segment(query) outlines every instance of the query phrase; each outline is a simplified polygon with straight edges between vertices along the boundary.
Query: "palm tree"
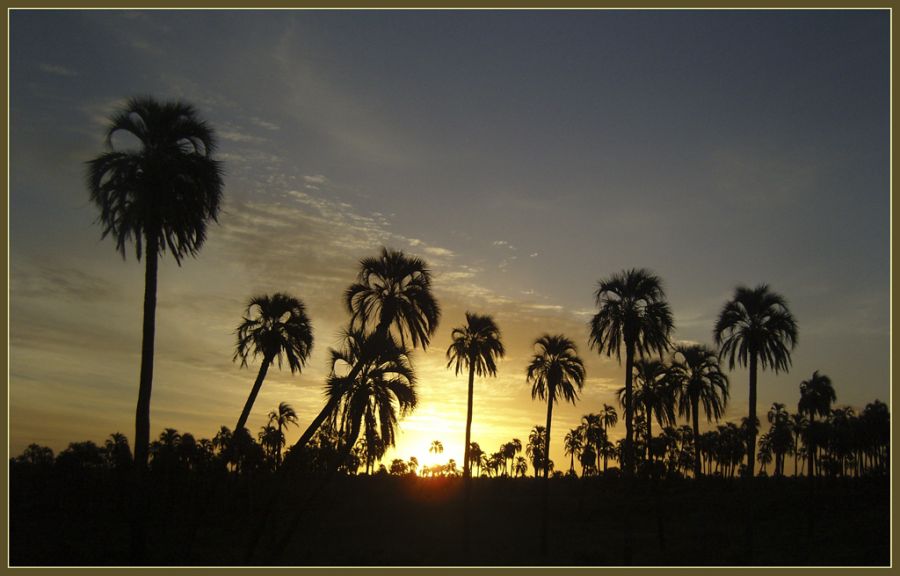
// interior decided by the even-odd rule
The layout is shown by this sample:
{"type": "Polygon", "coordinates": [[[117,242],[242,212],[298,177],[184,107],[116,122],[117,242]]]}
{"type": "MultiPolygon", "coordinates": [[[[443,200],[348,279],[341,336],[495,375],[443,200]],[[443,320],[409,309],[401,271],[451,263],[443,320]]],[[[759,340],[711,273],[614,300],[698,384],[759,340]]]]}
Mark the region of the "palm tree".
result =
{"type": "Polygon", "coordinates": [[[793,435],[794,449],[794,476],[796,477],[798,473],[798,458],[801,451],[800,446],[801,438],[805,435],[808,424],[809,423],[807,419],[802,413],[800,412],[790,415],[789,420],[790,428],[793,435]]]}
{"type": "Polygon", "coordinates": [[[564,443],[565,454],[570,456],[570,472],[574,472],[574,460],[577,455],[580,455],[583,448],[582,437],[582,431],[580,428],[570,429],[565,438],[564,443]]]}
{"type": "MultiPolygon", "coordinates": [[[[585,373],[583,362],[578,356],[575,344],[565,336],[544,334],[534,342],[537,351],[527,369],[527,381],[532,384],[532,399],[539,398],[548,402],[544,455],[549,459],[549,451],[553,405],[561,397],[575,405],[577,398],[577,391],[583,388],[585,373]]],[[[548,478],[549,472],[545,459],[544,478],[548,478]]]]}
{"type": "Polygon", "coordinates": [[[496,360],[503,357],[505,351],[501,340],[500,331],[493,319],[489,316],[483,316],[466,312],[466,326],[454,328],[451,335],[452,342],[447,351],[448,367],[455,364],[455,372],[457,376],[464,367],[468,368],[468,395],[463,476],[468,479],[471,474],[470,461],[471,423],[472,425],[474,378],[476,374],[480,377],[495,376],[497,371],[496,360]]]}
{"type": "MultiPolygon", "coordinates": [[[[699,420],[701,405],[708,421],[718,421],[724,414],[729,395],[729,379],[720,369],[718,356],[715,350],[703,345],[679,345],[675,348],[673,362],[669,369],[670,378],[678,386],[679,396],[679,415],[691,418],[694,439],[700,439],[699,420]]],[[[694,472],[695,478],[701,477],[701,451],[695,447],[694,472]]]]}
{"type": "MultiPolygon", "coordinates": [[[[350,369],[345,381],[353,382],[368,361],[368,354],[378,355],[381,347],[394,345],[391,338],[399,339],[400,346],[404,348],[407,340],[415,347],[421,345],[425,350],[436,329],[440,316],[440,308],[431,291],[431,273],[424,262],[418,258],[406,256],[403,252],[382,248],[380,256],[361,259],[357,281],[346,290],[344,297],[345,304],[351,315],[350,328],[367,335],[367,351],[350,369]]],[[[306,445],[325,420],[336,411],[339,395],[335,395],[325,406],[292,448],[298,450],[306,445]]]]}
{"type": "Polygon", "coordinates": [[[527,462],[525,457],[517,456],[515,464],[515,476],[517,477],[521,476],[524,477],[527,472],[527,462]]]}
{"type": "MultiPolygon", "coordinates": [[[[753,289],[742,286],[737,287],[733,298],[725,304],[714,327],[714,335],[720,358],[728,356],[729,369],[734,369],[736,362],[749,368],[749,422],[756,422],[757,374],[758,365],[764,369],[771,368],[776,372],[788,370],[791,362],[791,352],[797,343],[797,325],[782,296],[769,290],[767,284],[762,284],[753,289]]],[[[747,460],[746,475],[753,477],[755,462],[756,429],[752,428],[747,447],[747,460]]]]}
{"type": "Polygon", "coordinates": [[[768,433],[770,446],[775,459],[775,469],[772,475],[779,476],[784,476],[784,458],[787,452],[793,448],[793,435],[790,422],[790,415],[787,411],[784,404],[775,402],[772,406],[767,414],[767,419],[770,425],[770,429],[768,433]]]}
{"type": "Polygon", "coordinates": [[[308,359],[313,343],[311,326],[302,301],[296,298],[283,293],[276,293],[271,296],[265,295],[256,296],[250,299],[242,322],[237,329],[237,341],[236,350],[233,360],[241,359],[241,366],[246,367],[249,356],[262,355],[263,359],[257,377],[237,422],[235,429],[240,429],[244,427],[271,363],[277,358],[279,369],[282,365],[282,356],[286,359],[292,373],[299,372],[308,359]]]}
{"type": "Polygon", "coordinates": [[[87,183],[92,201],[100,210],[99,222],[103,228],[102,237],[115,237],[117,250],[125,257],[127,243],[134,242],[137,258],[145,257],[145,278],[140,379],[136,415],[134,448],[136,468],[140,474],[146,469],[150,434],[150,401],[152,385],[158,261],[159,254],[168,248],[179,265],[186,255],[196,256],[205,241],[208,221],[217,219],[223,190],[222,168],[212,155],[216,147],[216,140],[212,129],[200,119],[192,106],[181,102],[159,102],[151,98],[131,98],[122,110],[112,116],[106,134],[106,152],[88,162],[87,183]],[[118,149],[113,140],[120,134],[130,134],[141,143],[137,149],[118,149]]]}
{"type": "Polygon", "coordinates": [[[429,448],[429,452],[436,455],[443,453],[444,449],[441,441],[437,440],[433,440],[429,448]]]}
{"type": "Polygon", "coordinates": [[[340,462],[346,457],[362,431],[367,443],[378,442],[386,449],[395,445],[395,428],[399,419],[413,411],[417,404],[415,385],[416,380],[409,358],[409,350],[389,336],[378,344],[378,353],[372,353],[371,335],[367,337],[362,331],[352,331],[345,334],[345,346],[340,350],[331,350],[332,365],[326,388],[326,398],[337,407],[335,414],[343,450],[339,448],[340,462]],[[363,358],[367,358],[353,381],[348,382],[349,376],[338,376],[338,366],[358,366],[363,358]]]}
{"type": "Polygon", "coordinates": [[[544,468],[545,463],[546,427],[537,425],[531,430],[525,450],[526,456],[531,459],[533,469],[536,478],[544,468]]]}
{"type": "Polygon", "coordinates": [[[597,460],[596,465],[599,468],[599,448],[600,444],[606,436],[603,419],[601,415],[591,413],[583,416],[579,428],[585,445],[593,447],[593,451],[597,460]]]}
{"type": "Polygon", "coordinates": [[[275,457],[276,469],[280,466],[282,458],[282,451],[285,441],[283,430],[289,425],[298,426],[298,417],[291,405],[285,402],[281,402],[276,410],[269,412],[268,416],[269,424],[276,426],[282,442],[278,445],[275,457]]]}
{"type": "Polygon", "coordinates": [[[666,300],[660,279],[645,269],[630,269],[599,282],[595,297],[599,310],[591,320],[589,345],[608,357],[614,354],[621,363],[621,348],[625,347],[625,419],[626,427],[625,450],[622,463],[626,476],[634,473],[633,425],[634,408],[632,379],[635,354],[641,357],[654,353],[661,355],[669,346],[669,337],[673,327],[672,313],[666,300]]]}
{"type": "Polygon", "coordinates": [[[800,385],[800,399],[798,403],[798,412],[809,417],[807,440],[806,445],[808,460],[808,476],[812,479],[814,472],[814,466],[817,447],[815,441],[814,434],[809,433],[816,425],[816,416],[828,417],[832,405],[836,400],[836,395],[830,377],[815,371],[810,379],[802,381],[800,385]]]}
{"type": "MultiPolygon", "coordinates": [[[[633,402],[637,405],[642,406],[647,425],[647,435],[645,447],[646,453],[645,458],[652,463],[652,419],[654,415],[661,427],[667,426],[675,423],[675,387],[671,385],[666,367],[661,361],[641,358],[635,362],[635,372],[634,376],[637,384],[633,393],[633,402]]],[[[620,401],[624,406],[625,388],[617,390],[620,401]]]]}

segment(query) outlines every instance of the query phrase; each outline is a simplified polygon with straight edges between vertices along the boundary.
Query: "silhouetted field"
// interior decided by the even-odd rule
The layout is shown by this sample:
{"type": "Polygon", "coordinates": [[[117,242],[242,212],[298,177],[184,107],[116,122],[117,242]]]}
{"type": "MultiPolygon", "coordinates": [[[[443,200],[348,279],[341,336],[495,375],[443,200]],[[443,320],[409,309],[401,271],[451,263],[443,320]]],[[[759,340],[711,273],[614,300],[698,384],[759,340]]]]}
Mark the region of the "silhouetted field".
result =
{"type": "MultiPolygon", "coordinates": [[[[276,536],[282,534],[287,513],[304,501],[315,479],[291,480],[295,489],[270,520],[251,564],[302,565],[622,565],[627,487],[617,479],[551,479],[549,555],[539,556],[540,484],[534,479],[475,479],[473,485],[473,531],[468,559],[464,556],[461,535],[463,502],[462,479],[379,476],[337,477],[314,500],[281,558],[269,553],[276,536]]],[[[805,479],[759,479],[754,486],[753,556],[747,556],[746,487],[742,482],[714,479],[660,482],[656,494],[648,481],[634,487],[633,543],[634,565],[886,565],[889,561],[889,479],[828,479],[819,485],[812,500],[805,479]]],[[[10,561],[12,565],[126,565],[130,562],[126,479],[100,469],[67,476],[54,471],[12,470],[10,500],[10,561]]],[[[248,539],[278,479],[271,476],[248,478],[221,475],[152,477],[147,563],[154,565],[244,565],[248,539]]]]}

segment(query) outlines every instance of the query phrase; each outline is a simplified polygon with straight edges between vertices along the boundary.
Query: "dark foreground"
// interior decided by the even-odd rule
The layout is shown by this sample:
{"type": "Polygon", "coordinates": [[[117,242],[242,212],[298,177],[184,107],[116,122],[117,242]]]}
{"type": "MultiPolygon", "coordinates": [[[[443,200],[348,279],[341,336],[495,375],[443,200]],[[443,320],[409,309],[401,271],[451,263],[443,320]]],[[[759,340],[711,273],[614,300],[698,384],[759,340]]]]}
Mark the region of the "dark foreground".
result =
{"type": "MultiPolygon", "coordinates": [[[[463,554],[462,527],[463,491],[461,478],[375,477],[337,477],[315,498],[280,558],[270,552],[290,514],[317,481],[293,479],[290,497],[278,503],[249,565],[623,565],[625,536],[630,522],[634,565],[888,565],[890,556],[890,488],[888,479],[823,479],[812,496],[804,479],[757,479],[751,491],[738,480],[668,480],[655,487],[647,480],[633,488],[634,507],[629,507],[627,485],[619,479],[551,479],[548,555],[540,555],[540,482],[533,479],[474,479],[472,530],[468,557],[463,554]],[[753,510],[752,531],[746,519],[753,510]],[[747,542],[752,533],[752,554],[747,542]]],[[[128,495],[125,478],[108,471],[88,471],[76,476],[30,470],[10,471],[10,565],[129,565],[128,495]]],[[[246,565],[247,541],[277,480],[270,476],[251,478],[187,475],[152,478],[147,565],[246,565]]]]}

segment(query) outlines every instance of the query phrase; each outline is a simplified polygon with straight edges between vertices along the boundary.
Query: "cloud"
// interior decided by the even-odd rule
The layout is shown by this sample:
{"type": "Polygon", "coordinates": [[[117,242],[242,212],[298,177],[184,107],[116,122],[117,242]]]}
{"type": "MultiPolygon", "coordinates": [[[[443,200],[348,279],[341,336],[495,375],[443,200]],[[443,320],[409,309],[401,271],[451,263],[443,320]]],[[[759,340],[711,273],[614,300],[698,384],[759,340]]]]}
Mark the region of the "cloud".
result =
{"type": "Polygon", "coordinates": [[[276,131],[280,129],[280,126],[271,122],[263,120],[257,117],[253,117],[249,119],[253,124],[272,131],[276,131]]]}
{"type": "Polygon", "coordinates": [[[529,255],[530,258],[534,258],[538,256],[539,256],[539,252],[534,252],[529,255]]]}
{"type": "Polygon", "coordinates": [[[65,77],[71,77],[78,76],[78,72],[72,69],[63,66],[44,63],[41,63],[39,67],[41,71],[50,74],[65,77]]]}
{"type": "Polygon", "coordinates": [[[448,249],[435,246],[429,246],[423,249],[426,253],[434,256],[445,257],[449,257],[454,255],[454,252],[448,249]]]}
{"type": "Polygon", "coordinates": [[[222,139],[234,142],[245,143],[261,143],[267,141],[263,138],[254,136],[234,130],[220,130],[216,132],[222,139]]]}
{"type": "Polygon", "coordinates": [[[327,176],[320,174],[315,175],[304,175],[303,178],[305,182],[312,184],[323,184],[327,182],[327,176]]]}

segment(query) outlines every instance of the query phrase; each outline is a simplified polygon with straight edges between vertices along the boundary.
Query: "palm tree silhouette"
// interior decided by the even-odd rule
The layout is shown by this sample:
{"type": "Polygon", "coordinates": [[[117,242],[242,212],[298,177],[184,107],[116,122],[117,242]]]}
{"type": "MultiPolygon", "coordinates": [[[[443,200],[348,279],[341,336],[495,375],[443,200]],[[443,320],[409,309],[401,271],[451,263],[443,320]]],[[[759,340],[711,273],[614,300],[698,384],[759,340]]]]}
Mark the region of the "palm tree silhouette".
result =
{"type": "Polygon", "coordinates": [[[564,440],[564,445],[565,455],[570,456],[570,472],[574,473],[574,463],[575,457],[581,454],[583,448],[582,435],[582,431],[580,428],[570,429],[564,440]]]}
{"type": "MultiPolygon", "coordinates": [[[[561,397],[574,405],[577,399],[577,390],[581,390],[584,384],[585,372],[582,360],[578,357],[575,344],[569,339],[561,335],[551,335],[545,334],[536,340],[534,344],[537,350],[527,369],[527,381],[532,384],[532,399],[547,400],[548,405],[546,427],[545,443],[543,454],[549,456],[552,413],[553,404],[561,397]]],[[[545,459],[544,478],[548,478],[549,472],[545,459]]]]}
{"type": "Polygon", "coordinates": [[[679,415],[691,418],[693,435],[695,442],[694,474],[696,479],[702,475],[701,466],[699,420],[701,405],[708,422],[718,421],[724,414],[729,396],[729,379],[720,369],[718,356],[715,350],[703,345],[679,345],[675,347],[673,361],[669,369],[670,378],[678,386],[679,398],[679,415]]]}
{"type": "MultiPolygon", "coordinates": [[[[545,469],[545,459],[546,427],[537,425],[531,429],[525,450],[526,454],[531,460],[535,478],[545,469]]],[[[501,459],[503,455],[498,453],[501,459]]]]}
{"type": "Polygon", "coordinates": [[[599,282],[595,297],[599,310],[591,320],[589,345],[608,357],[614,354],[621,363],[621,348],[625,346],[625,414],[626,434],[622,466],[625,474],[630,476],[634,474],[633,420],[634,410],[632,377],[635,355],[642,357],[652,353],[662,354],[669,346],[669,336],[673,328],[673,318],[659,278],[645,269],[631,269],[612,276],[599,282]]]}
{"type": "MultiPolygon", "coordinates": [[[[388,343],[393,332],[403,348],[408,339],[414,348],[420,345],[425,350],[437,326],[440,316],[440,308],[431,291],[431,273],[424,262],[418,258],[406,256],[403,252],[382,248],[380,256],[361,259],[357,281],[346,290],[344,298],[345,304],[351,315],[350,328],[366,334],[373,353],[377,353],[380,343],[388,343]]],[[[336,411],[336,404],[327,403],[291,449],[298,451],[306,445],[325,420],[336,411]]],[[[369,359],[363,355],[351,369],[345,380],[352,383],[369,359]]],[[[339,395],[335,395],[331,400],[336,403],[339,395]]]]}
{"type": "Polygon", "coordinates": [[[280,466],[282,459],[282,449],[285,443],[283,431],[289,425],[298,426],[298,417],[295,411],[291,405],[285,402],[281,402],[276,410],[269,412],[268,419],[270,425],[275,424],[280,435],[281,441],[278,447],[275,457],[276,469],[280,466]]]}
{"type": "MultiPolygon", "coordinates": [[[[654,415],[661,427],[667,426],[675,423],[675,416],[676,388],[671,384],[666,367],[661,361],[641,358],[635,362],[635,373],[634,378],[637,384],[633,393],[633,402],[637,405],[642,406],[645,415],[647,427],[647,437],[645,447],[645,457],[648,462],[652,462],[652,420],[654,415]]],[[[620,403],[624,404],[625,388],[620,388],[618,392],[620,403]]]]}
{"type": "Polygon", "coordinates": [[[242,322],[237,329],[237,341],[236,350],[233,360],[241,359],[241,366],[246,367],[249,356],[262,355],[263,359],[256,379],[235,427],[236,431],[244,427],[271,363],[277,358],[279,369],[284,355],[292,373],[299,372],[308,359],[313,343],[313,337],[310,323],[301,300],[283,293],[276,293],[271,296],[265,295],[256,296],[250,299],[242,322]]]}
{"type": "Polygon", "coordinates": [[[217,146],[213,130],[199,118],[193,106],[180,102],[159,102],[151,98],[131,98],[123,109],[113,115],[106,133],[106,152],[87,163],[87,183],[92,201],[100,210],[99,222],[103,228],[102,237],[114,236],[118,250],[125,258],[126,244],[133,241],[138,259],[145,256],[145,281],[140,378],[135,424],[134,461],[139,475],[147,468],[150,427],[150,402],[152,386],[158,262],[159,254],[168,248],[179,265],[186,255],[196,256],[205,241],[208,221],[217,219],[222,195],[223,183],[221,165],[211,157],[217,146]],[[119,134],[128,134],[140,143],[137,149],[116,148],[114,141],[119,134]]]}
{"type": "MultiPolygon", "coordinates": [[[[798,412],[809,417],[808,431],[816,427],[816,416],[828,416],[832,405],[836,400],[836,395],[830,377],[815,371],[809,380],[804,380],[800,385],[800,400],[798,404],[798,412]]],[[[817,447],[814,435],[808,433],[806,445],[808,460],[808,477],[813,478],[817,447]]]]}
{"type": "MultiPolygon", "coordinates": [[[[714,327],[714,335],[720,358],[728,356],[729,369],[734,369],[736,362],[749,368],[749,422],[756,422],[757,374],[758,365],[764,369],[771,368],[777,373],[782,370],[787,371],[791,362],[790,352],[797,344],[797,325],[782,296],[771,291],[765,283],[753,289],[742,286],[737,287],[733,298],[725,304],[714,327]]],[[[747,448],[747,465],[745,471],[749,478],[754,476],[756,435],[755,427],[751,427],[747,448]]]]}
{"type": "Polygon", "coordinates": [[[789,420],[790,428],[793,435],[794,445],[794,476],[796,477],[798,473],[798,460],[801,450],[801,439],[805,434],[809,421],[803,414],[798,411],[799,413],[791,414],[789,420]]]}
{"type": "Polygon", "coordinates": [[[385,449],[395,445],[395,428],[399,419],[413,411],[417,404],[414,373],[409,358],[409,350],[404,346],[395,342],[390,335],[373,343],[373,336],[364,334],[360,329],[346,333],[344,347],[339,350],[331,350],[332,362],[331,372],[326,387],[326,398],[337,407],[335,415],[343,446],[341,460],[346,457],[363,430],[368,445],[377,437],[385,449]],[[339,376],[342,367],[352,367],[362,365],[351,382],[349,376],[339,376]]]}
{"type": "Polygon", "coordinates": [[[452,342],[447,351],[448,367],[455,364],[455,372],[457,376],[465,366],[468,370],[468,393],[463,476],[468,479],[471,475],[470,458],[471,429],[473,409],[474,378],[476,374],[480,377],[495,376],[497,371],[496,360],[503,357],[505,352],[501,339],[500,331],[493,319],[489,316],[483,316],[466,312],[466,326],[454,328],[451,335],[452,342]]]}
{"type": "Polygon", "coordinates": [[[436,455],[443,453],[444,449],[441,441],[437,440],[433,440],[429,448],[429,452],[436,455]]]}

